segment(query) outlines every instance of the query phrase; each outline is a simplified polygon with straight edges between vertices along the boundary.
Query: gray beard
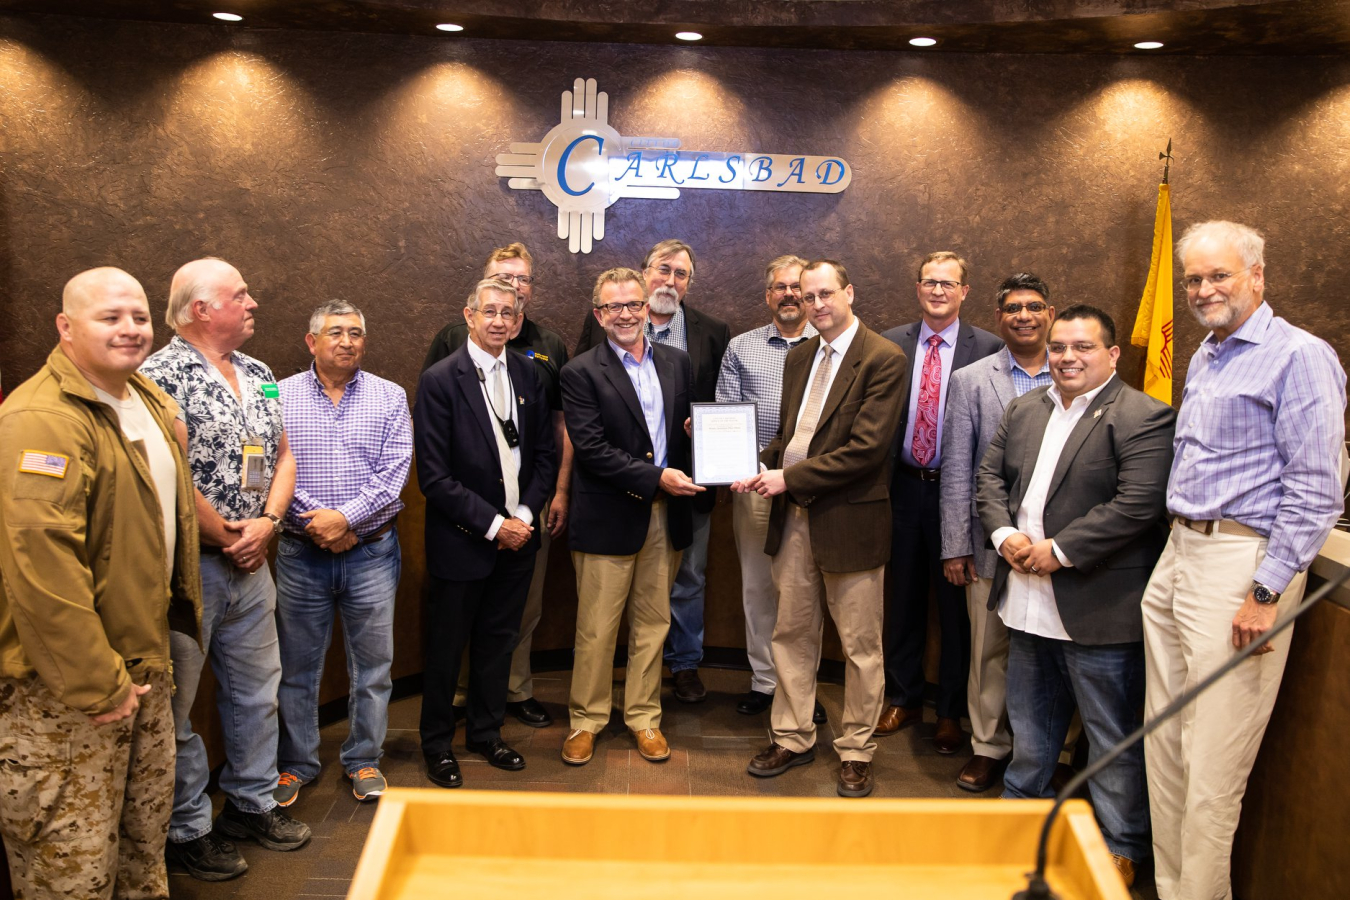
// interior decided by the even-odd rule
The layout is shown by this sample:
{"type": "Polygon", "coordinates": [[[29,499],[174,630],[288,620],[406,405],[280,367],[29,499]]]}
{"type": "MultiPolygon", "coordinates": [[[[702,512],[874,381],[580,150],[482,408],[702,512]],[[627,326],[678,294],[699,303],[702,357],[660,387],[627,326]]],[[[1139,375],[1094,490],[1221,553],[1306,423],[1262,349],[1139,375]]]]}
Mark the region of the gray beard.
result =
{"type": "Polygon", "coordinates": [[[679,308],[679,299],[676,290],[667,286],[653,291],[649,298],[649,304],[651,311],[664,316],[673,316],[679,308]]]}

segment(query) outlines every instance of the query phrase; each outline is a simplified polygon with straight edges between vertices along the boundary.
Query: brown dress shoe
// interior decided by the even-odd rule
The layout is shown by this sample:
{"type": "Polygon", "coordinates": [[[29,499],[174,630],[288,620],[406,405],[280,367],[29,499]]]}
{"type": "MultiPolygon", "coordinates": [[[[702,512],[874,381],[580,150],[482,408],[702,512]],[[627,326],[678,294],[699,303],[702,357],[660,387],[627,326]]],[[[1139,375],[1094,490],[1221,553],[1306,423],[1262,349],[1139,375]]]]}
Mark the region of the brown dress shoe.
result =
{"type": "Polygon", "coordinates": [[[965,743],[967,739],[957,719],[940,717],[937,722],[937,728],[934,738],[935,749],[940,755],[951,755],[957,752],[965,743]]]}
{"type": "Polygon", "coordinates": [[[562,748],[561,755],[564,762],[571,765],[584,765],[593,758],[595,734],[581,729],[573,729],[567,736],[562,748]]]}
{"type": "Polygon", "coordinates": [[[639,754],[645,759],[652,762],[666,761],[671,756],[669,745],[659,729],[648,728],[641,730],[633,730],[632,733],[636,741],[639,754]]]}
{"type": "Polygon", "coordinates": [[[687,669],[673,673],[674,695],[677,701],[689,704],[703,702],[707,696],[707,692],[699,677],[697,669],[687,669]]]}
{"type": "Polygon", "coordinates": [[[1127,888],[1133,887],[1136,877],[1136,869],[1133,861],[1120,855],[1112,854],[1112,859],[1127,888]]]}
{"type": "Polygon", "coordinates": [[[986,791],[996,783],[1009,759],[996,759],[975,754],[965,765],[956,779],[957,786],[972,793],[978,793],[986,791]]]}
{"type": "Polygon", "coordinates": [[[874,781],[870,762],[854,761],[844,761],[841,767],[837,789],[838,795],[842,797],[866,797],[873,791],[874,781]]]}
{"type": "Polygon", "coordinates": [[[767,749],[759,753],[751,760],[747,768],[749,774],[760,777],[769,777],[781,774],[791,767],[810,764],[815,758],[815,746],[803,752],[795,752],[775,743],[771,743],[767,749]]]}
{"type": "Polygon", "coordinates": [[[874,731],[875,736],[889,736],[910,725],[922,721],[922,707],[902,707],[889,704],[882,714],[874,731]]]}

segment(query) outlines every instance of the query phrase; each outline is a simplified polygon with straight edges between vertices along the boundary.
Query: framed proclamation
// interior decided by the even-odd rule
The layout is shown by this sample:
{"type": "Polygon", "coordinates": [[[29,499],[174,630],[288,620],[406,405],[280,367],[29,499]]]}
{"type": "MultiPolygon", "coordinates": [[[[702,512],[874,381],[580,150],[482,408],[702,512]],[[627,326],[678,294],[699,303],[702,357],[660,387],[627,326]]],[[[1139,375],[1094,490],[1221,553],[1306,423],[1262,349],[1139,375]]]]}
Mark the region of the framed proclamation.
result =
{"type": "Polygon", "coordinates": [[[756,403],[691,403],[691,414],[693,481],[702,486],[728,485],[735,481],[751,477],[759,471],[756,403]]]}

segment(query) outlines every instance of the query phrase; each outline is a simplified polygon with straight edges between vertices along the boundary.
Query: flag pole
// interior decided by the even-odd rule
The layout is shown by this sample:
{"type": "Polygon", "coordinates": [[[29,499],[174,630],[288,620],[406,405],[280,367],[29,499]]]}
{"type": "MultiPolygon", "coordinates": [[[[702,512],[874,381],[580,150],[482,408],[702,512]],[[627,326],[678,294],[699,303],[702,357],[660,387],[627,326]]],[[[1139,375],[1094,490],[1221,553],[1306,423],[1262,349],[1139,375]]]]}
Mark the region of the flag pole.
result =
{"type": "Polygon", "coordinates": [[[1159,153],[1158,158],[1161,160],[1166,160],[1162,177],[1161,184],[1169,184],[1169,180],[1170,164],[1172,160],[1172,139],[1169,137],[1168,145],[1165,151],[1159,153]]]}

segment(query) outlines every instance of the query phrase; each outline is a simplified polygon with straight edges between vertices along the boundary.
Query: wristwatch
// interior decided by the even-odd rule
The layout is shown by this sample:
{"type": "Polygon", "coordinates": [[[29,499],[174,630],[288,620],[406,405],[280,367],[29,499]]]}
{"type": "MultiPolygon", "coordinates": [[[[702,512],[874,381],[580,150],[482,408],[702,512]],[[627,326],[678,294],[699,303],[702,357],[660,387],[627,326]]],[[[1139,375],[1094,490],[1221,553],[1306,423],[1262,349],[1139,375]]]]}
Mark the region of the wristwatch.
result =
{"type": "Polygon", "coordinates": [[[1279,593],[1258,582],[1253,582],[1251,593],[1256,603],[1263,605],[1270,605],[1276,603],[1280,597],[1279,593]]]}
{"type": "Polygon", "coordinates": [[[272,523],[272,529],[274,535],[282,533],[282,518],[272,513],[264,512],[262,517],[269,519],[272,523]]]}

